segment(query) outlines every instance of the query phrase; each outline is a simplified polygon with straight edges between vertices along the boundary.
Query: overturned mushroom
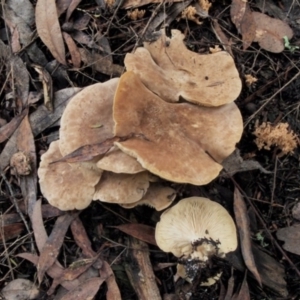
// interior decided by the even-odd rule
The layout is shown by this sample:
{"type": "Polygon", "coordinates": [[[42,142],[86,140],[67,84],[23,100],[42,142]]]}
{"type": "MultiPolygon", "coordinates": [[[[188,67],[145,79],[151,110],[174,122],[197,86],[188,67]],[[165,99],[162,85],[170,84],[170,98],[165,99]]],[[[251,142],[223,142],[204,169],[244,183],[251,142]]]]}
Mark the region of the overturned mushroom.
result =
{"type": "Polygon", "coordinates": [[[134,138],[121,142],[115,143],[122,151],[136,158],[143,167],[159,177],[175,182],[203,185],[216,178],[222,168],[221,162],[234,151],[235,145],[241,137],[243,126],[241,115],[236,105],[232,103],[216,108],[201,107],[196,105],[185,103],[169,103],[164,101],[147,89],[142,83],[138,76],[131,72],[126,72],[121,78],[115,95],[113,113],[115,124],[115,135],[122,137],[133,133],[140,134],[146,138],[134,138]]]}
{"type": "Polygon", "coordinates": [[[212,256],[224,257],[227,252],[234,251],[237,247],[237,237],[235,224],[226,209],[219,204],[206,198],[196,197],[190,197],[182,200],[177,204],[163,213],[160,222],[156,223],[155,238],[159,248],[166,252],[171,252],[177,257],[183,259],[194,259],[204,263],[212,256]]]}
{"type": "Polygon", "coordinates": [[[219,106],[234,101],[238,96],[241,90],[241,81],[233,59],[228,53],[223,51],[212,54],[201,55],[187,49],[183,42],[184,36],[179,30],[172,30],[171,37],[167,37],[163,30],[160,37],[157,41],[143,44],[145,48],[137,48],[134,54],[126,54],[125,61],[125,65],[128,71],[132,71],[139,75],[146,87],[166,101],[171,102],[177,102],[182,98],[187,101],[206,106],[219,106]]]}

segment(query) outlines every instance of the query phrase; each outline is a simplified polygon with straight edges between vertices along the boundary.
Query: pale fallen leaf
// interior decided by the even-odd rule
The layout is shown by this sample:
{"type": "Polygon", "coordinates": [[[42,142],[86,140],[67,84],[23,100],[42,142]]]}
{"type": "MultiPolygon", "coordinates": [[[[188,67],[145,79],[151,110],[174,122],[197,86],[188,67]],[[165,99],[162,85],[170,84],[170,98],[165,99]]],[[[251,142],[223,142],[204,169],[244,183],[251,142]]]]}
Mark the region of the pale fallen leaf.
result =
{"type": "Polygon", "coordinates": [[[73,65],[76,68],[80,68],[81,61],[81,57],[80,53],[76,44],[72,38],[68,33],[64,32],[63,31],[63,36],[69,50],[71,57],[73,65]]]}
{"type": "Polygon", "coordinates": [[[66,21],[68,21],[71,15],[76,8],[80,3],[83,0],[72,0],[67,10],[66,17],[66,21]]]}
{"type": "Polygon", "coordinates": [[[3,14],[5,22],[14,28],[18,35],[18,39],[20,44],[22,48],[29,56],[32,61],[39,64],[44,65],[47,63],[45,56],[42,51],[38,48],[37,44],[32,39],[33,33],[32,29],[35,21],[34,10],[32,3],[28,0],[9,0],[5,1],[3,14]]]}
{"type": "Polygon", "coordinates": [[[265,14],[257,12],[252,12],[253,17],[256,25],[256,33],[254,41],[258,42],[261,47],[266,50],[275,53],[281,53],[284,49],[284,41],[283,39],[285,35],[290,40],[293,36],[293,31],[288,24],[278,19],[271,18],[265,14]]]}
{"type": "Polygon", "coordinates": [[[48,48],[56,60],[62,64],[66,66],[65,55],[65,49],[57,13],[56,5],[55,1],[38,0],[36,6],[36,25],[37,31],[39,36],[43,42],[48,48]]]}
{"type": "Polygon", "coordinates": [[[280,240],[285,242],[283,246],[284,249],[290,252],[295,254],[300,255],[300,224],[295,224],[291,226],[279,229],[276,234],[277,238],[280,240]]]}
{"type": "Polygon", "coordinates": [[[10,137],[17,128],[25,116],[26,114],[27,116],[28,111],[26,108],[22,113],[13,118],[10,122],[0,128],[0,143],[4,142],[4,141],[10,137]]]}
{"type": "Polygon", "coordinates": [[[61,300],[82,300],[80,299],[92,300],[95,295],[104,281],[102,278],[92,278],[85,281],[79,285],[79,286],[62,297],[61,300]]]}
{"type": "Polygon", "coordinates": [[[245,264],[246,264],[247,268],[251,271],[255,278],[261,286],[262,285],[260,275],[257,269],[252,250],[251,243],[250,223],[245,202],[241,194],[237,188],[235,188],[234,193],[234,212],[237,225],[238,233],[239,233],[240,245],[245,264]]]}
{"type": "Polygon", "coordinates": [[[6,241],[14,238],[21,234],[21,233],[24,229],[24,224],[22,223],[16,223],[2,226],[1,222],[0,224],[0,241],[6,241]]]}
{"type": "Polygon", "coordinates": [[[19,278],[21,279],[16,279],[10,282],[3,288],[1,292],[2,294],[5,298],[5,300],[24,300],[37,299],[39,295],[39,291],[37,287],[34,284],[34,283],[29,280],[19,278]]]}
{"type": "Polygon", "coordinates": [[[45,273],[54,263],[59,253],[61,247],[63,243],[65,235],[71,222],[78,216],[78,211],[74,213],[67,213],[57,218],[53,229],[51,233],[41,251],[37,266],[38,272],[38,279],[40,283],[41,283],[45,273]]]}
{"type": "MultiPolygon", "coordinates": [[[[50,114],[44,105],[39,106],[37,110],[30,115],[29,119],[33,134],[35,136],[39,134],[59,120],[67,104],[74,95],[82,89],[79,88],[67,88],[54,93],[54,112],[50,114]]],[[[11,155],[18,151],[17,144],[17,137],[18,133],[17,131],[10,137],[0,155],[0,169],[3,170],[8,166],[10,161],[11,155]]],[[[1,41],[0,39],[0,56],[1,54],[1,41]]]]}
{"type": "Polygon", "coordinates": [[[251,44],[254,40],[255,36],[255,32],[256,26],[254,21],[253,16],[248,3],[247,0],[233,0],[231,6],[230,15],[231,13],[231,19],[242,36],[243,45],[243,49],[246,50],[251,44]]]}
{"type": "Polygon", "coordinates": [[[12,91],[12,95],[14,99],[21,99],[21,106],[27,106],[27,102],[29,91],[29,77],[28,72],[24,63],[20,57],[12,54],[9,47],[4,44],[0,38],[0,60],[6,64],[6,74],[8,81],[13,87],[14,85],[14,90],[12,91]]]}
{"type": "Polygon", "coordinates": [[[37,196],[37,169],[36,152],[34,139],[29,121],[28,115],[26,115],[19,127],[17,131],[16,140],[16,145],[20,152],[23,152],[28,159],[29,162],[30,172],[27,176],[20,176],[20,184],[22,195],[26,202],[27,206],[27,213],[31,219],[34,206],[36,202],[37,196]]]}
{"type": "Polygon", "coordinates": [[[121,294],[118,286],[115,279],[115,276],[109,264],[105,261],[104,261],[101,269],[99,270],[101,278],[104,278],[107,285],[108,289],[106,296],[106,299],[109,300],[121,300],[121,294]]]}

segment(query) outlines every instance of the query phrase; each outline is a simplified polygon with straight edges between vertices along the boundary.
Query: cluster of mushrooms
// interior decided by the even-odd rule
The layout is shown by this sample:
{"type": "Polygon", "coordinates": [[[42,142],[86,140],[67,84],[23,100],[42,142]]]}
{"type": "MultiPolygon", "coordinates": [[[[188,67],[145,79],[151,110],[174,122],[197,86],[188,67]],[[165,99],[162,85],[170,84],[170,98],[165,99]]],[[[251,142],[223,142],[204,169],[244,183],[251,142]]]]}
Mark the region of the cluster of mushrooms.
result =
{"type": "MultiPolygon", "coordinates": [[[[241,90],[241,81],[233,60],[229,54],[223,51],[211,54],[200,55],[187,49],[183,41],[184,35],[173,29],[170,38],[162,31],[159,39],[151,43],[145,42],[143,47],[137,48],[134,53],[126,55],[125,60],[126,71],[121,77],[87,87],[73,97],[67,106],[62,117],[59,140],[51,143],[47,152],[42,155],[38,172],[41,191],[50,204],[62,210],[84,209],[94,200],[120,204],[127,209],[144,203],[161,211],[169,206],[175,198],[177,191],[164,185],[161,179],[179,183],[187,183],[195,185],[205,185],[217,177],[222,168],[221,162],[234,151],[236,143],[240,140],[243,128],[242,118],[239,110],[234,102],[241,90]],[[53,163],[83,146],[103,143],[114,137],[120,137],[106,154],[93,157],[89,160],[72,163],[63,162],[53,163]]],[[[204,263],[213,255],[223,257],[227,252],[235,250],[237,246],[236,230],[232,218],[222,206],[208,199],[193,197],[182,200],[161,215],[161,219],[156,228],[156,242],[163,251],[170,252],[182,259],[194,259],[204,263]]],[[[180,266],[178,272],[181,277],[188,277],[180,266]]]]}

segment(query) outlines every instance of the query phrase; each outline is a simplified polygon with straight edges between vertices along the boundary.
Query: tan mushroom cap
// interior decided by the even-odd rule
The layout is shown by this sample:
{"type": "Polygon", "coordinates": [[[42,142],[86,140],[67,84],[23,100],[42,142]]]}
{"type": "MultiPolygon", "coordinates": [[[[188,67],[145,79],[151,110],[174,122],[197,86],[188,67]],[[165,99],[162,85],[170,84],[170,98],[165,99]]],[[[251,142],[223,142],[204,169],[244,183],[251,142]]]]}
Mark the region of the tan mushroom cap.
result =
{"type": "Polygon", "coordinates": [[[242,86],[238,71],[235,66],[233,58],[226,52],[222,51],[217,53],[201,55],[187,49],[183,42],[184,36],[179,30],[172,30],[172,38],[167,37],[163,30],[160,37],[157,41],[149,43],[144,43],[144,48],[137,48],[134,54],[128,53],[125,58],[125,65],[128,71],[132,71],[139,75],[146,87],[166,101],[171,102],[175,102],[179,101],[181,97],[187,101],[206,106],[219,106],[225,104],[230,103],[236,99],[240,93],[242,86]]]}
{"type": "Polygon", "coordinates": [[[236,105],[231,103],[218,108],[208,108],[186,103],[169,103],[162,100],[144,86],[138,76],[131,72],[126,72],[121,78],[115,96],[113,114],[115,122],[115,136],[126,136],[132,133],[141,134],[145,137],[132,138],[123,142],[115,143],[122,151],[136,158],[141,165],[152,173],[165,179],[175,182],[202,185],[206,184],[217,177],[222,167],[219,163],[233,152],[236,144],[240,139],[243,128],[242,117],[236,105]]]}
{"type": "Polygon", "coordinates": [[[106,155],[97,162],[97,167],[100,169],[111,172],[116,173],[135,174],[141,172],[146,170],[140,165],[142,164],[138,163],[136,159],[126,154],[116,147],[113,147],[106,155]]]}
{"type": "Polygon", "coordinates": [[[59,140],[51,143],[47,152],[42,155],[40,165],[38,172],[39,180],[41,191],[50,204],[62,210],[71,210],[76,209],[80,210],[86,208],[92,200],[95,189],[94,185],[99,181],[99,175],[94,172],[90,172],[88,178],[83,175],[80,169],[75,168],[64,162],[50,164],[54,161],[59,160],[62,156],[59,149],[59,140]]]}
{"type": "Polygon", "coordinates": [[[177,204],[166,211],[161,215],[161,220],[156,224],[155,237],[158,247],[166,252],[171,252],[177,257],[188,259],[197,259],[201,261],[207,261],[213,255],[223,257],[227,252],[234,251],[237,247],[237,239],[236,228],[233,220],[225,208],[219,204],[206,198],[198,197],[190,197],[182,200],[177,204]]]}
{"type": "Polygon", "coordinates": [[[173,189],[169,187],[164,186],[158,183],[151,183],[146,193],[141,200],[138,201],[130,204],[119,204],[123,207],[128,209],[141,205],[146,205],[151,207],[157,210],[158,211],[160,211],[169,207],[174,200],[176,196],[176,191],[173,189]]]}
{"type": "MultiPolygon", "coordinates": [[[[112,117],[112,108],[114,95],[119,79],[120,78],[115,78],[103,83],[98,83],[85,88],[73,97],[67,106],[61,118],[60,139],[60,150],[63,156],[69,154],[80,147],[86,145],[99,143],[113,136],[112,132],[114,124],[112,117]]],[[[98,170],[99,174],[103,172],[96,167],[96,160],[80,163],[87,169],[91,169],[98,170]]]]}
{"type": "Polygon", "coordinates": [[[110,172],[105,171],[102,175],[100,182],[95,186],[96,190],[92,200],[100,200],[101,202],[118,203],[131,203],[139,201],[146,193],[149,186],[149,177],[148,172],[143,172],[135,174],[117,174],[110,172]]]}

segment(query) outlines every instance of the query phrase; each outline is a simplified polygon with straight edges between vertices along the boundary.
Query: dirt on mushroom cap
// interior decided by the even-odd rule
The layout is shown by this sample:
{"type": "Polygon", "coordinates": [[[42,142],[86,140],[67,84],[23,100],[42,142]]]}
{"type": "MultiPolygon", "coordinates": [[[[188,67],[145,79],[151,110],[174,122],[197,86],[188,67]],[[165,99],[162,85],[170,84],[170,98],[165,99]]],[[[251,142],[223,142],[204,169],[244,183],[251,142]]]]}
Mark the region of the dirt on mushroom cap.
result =
{"type": "Polygon", "coordinates": [[[175,182],[199,185],[207,184],[217,176],[222,168],[219,163],[234,151],[235,145],[240,139],[243,128],[241,115],[236,105],[231,103],[218,108],[208,108],[186,103],[167,103],[151,92],[144,86],[138,76],[131,72],[127,72],[121,77],[115,97],[113,113],[115,122],[115,136],[126,136],[132,133],[141,134],[146,138],[133,138],[123,142],[115,143],[122,151],[136,158],[141,165],[152,173],[165,179],[175,182]]]}

